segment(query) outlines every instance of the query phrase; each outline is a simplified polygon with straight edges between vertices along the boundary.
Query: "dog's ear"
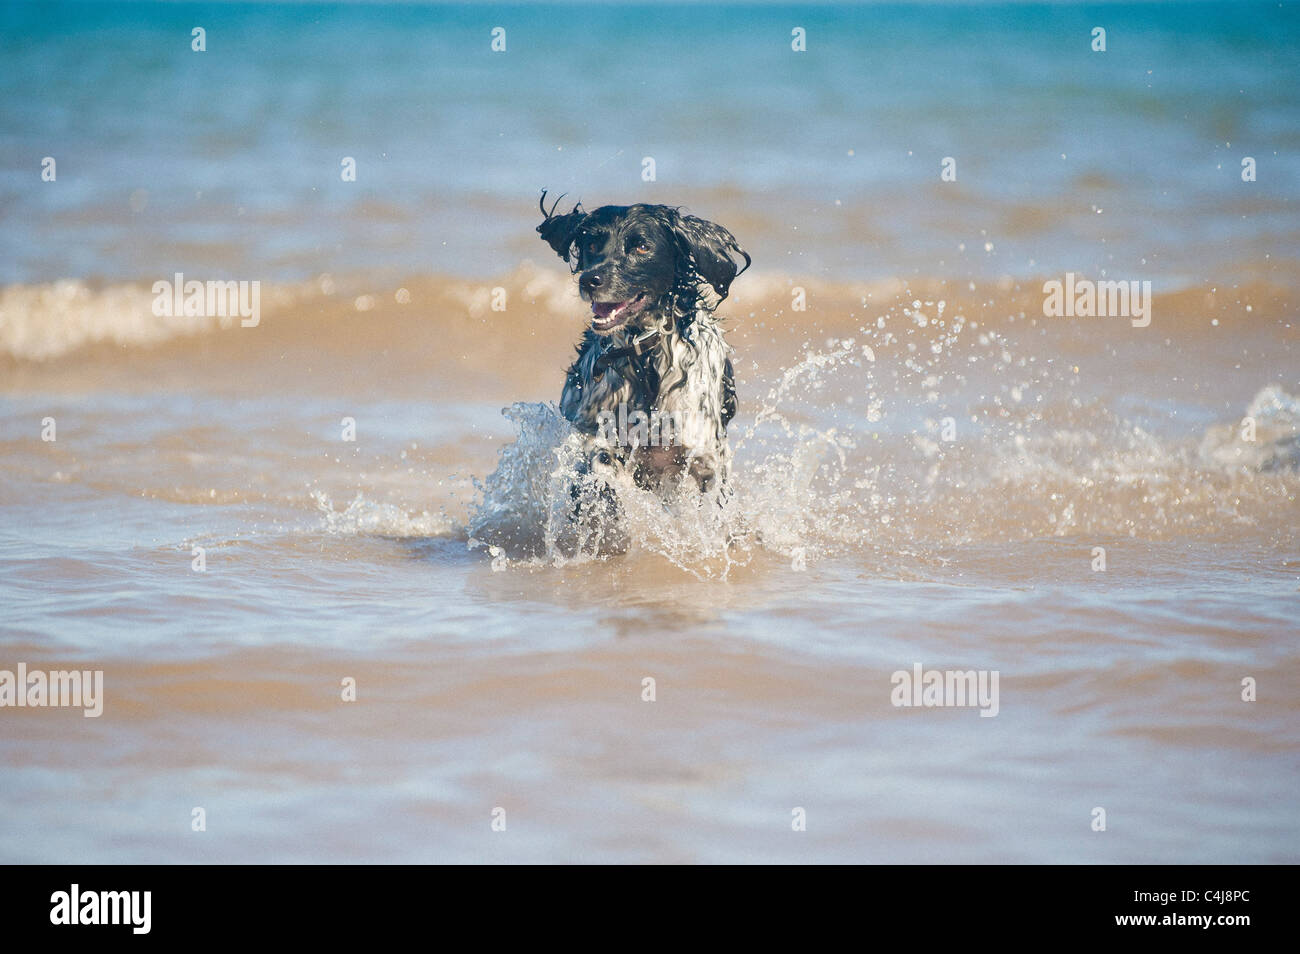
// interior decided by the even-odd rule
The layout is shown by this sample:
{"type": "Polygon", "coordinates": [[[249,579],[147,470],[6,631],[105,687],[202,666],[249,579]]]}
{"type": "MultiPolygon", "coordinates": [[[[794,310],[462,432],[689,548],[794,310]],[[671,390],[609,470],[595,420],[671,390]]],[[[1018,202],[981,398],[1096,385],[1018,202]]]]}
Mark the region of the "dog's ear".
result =
{"type": "Polygon", "coordinates": [[[578,203],[570,213],[556,216],[555,211],[563,195],[556,199],[549,212],[544,205],[547,191],[543,190],[541,198],[541,209],[545,220],[536,228],[541,238],[549,244],[561,258],[568,262],[574,238],[587,214],[578,203]]]}
{"type": "Polygon", "coordinates": [[[731,284],[751,263],[751,258],[728,230],[712,222],[672,210],[669,219],[669,227],[682,253],[695,273],[712,287],[721,300],[726,298],[731,284]],[[733,254],[743,258],[744,266],[739,268],[733,254]]]}

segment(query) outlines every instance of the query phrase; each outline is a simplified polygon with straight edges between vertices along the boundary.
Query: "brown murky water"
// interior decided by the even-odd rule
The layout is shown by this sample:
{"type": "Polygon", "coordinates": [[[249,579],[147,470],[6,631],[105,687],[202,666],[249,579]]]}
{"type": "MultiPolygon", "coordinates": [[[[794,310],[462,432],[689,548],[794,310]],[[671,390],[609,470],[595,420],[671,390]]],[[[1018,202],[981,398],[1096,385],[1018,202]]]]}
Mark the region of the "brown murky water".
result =
{"type": "Polygon", "coordinates": [[[152,297],[144,286],[10,287],[4,291],[0,582],[6,667],[103,669],[104,714],[33,708],[3,710],[0,853],[7,861],[486,860],[539,861],[1295,861],[1297,838],[1297,434],[1296,336],[1285,286],[1266,282],[1158,296],[1148,329],[1121,319],[1044,319],[1038,285],[837,284],[745,275],[725,307],[739,364],[737,534],[719,533],[713,517],[633,505],[631,550],[602,558],[488,552],[467,530],[490,507],[541,514],[515,505],[537,485],[483,484],[502,450],[545,472],[561,371],[582,315],[563,271],[545,264],[487,283],[415,277],[396,287],[342,279],[265,288],[261,325],[159,328],[138,319],[152,297]],[[914,668],[997,671],[998,709],[894,707],[891,675],[914,668]],[[493,283],[507,289],[506,312],[487,307],[493,283]],[[792,285],[806,288],[808,311],[790,310],[792,285]],[[512,400],[520,423],[521,438],[498,410],[512,400]],[[205,809],[207,832],[190,831],[193,808],[205,809]],[[343,417],[356,419],[356,441],[342,441],[343,417]],[[1244,678],[1256,680],[1258,701],[1242,701],[1244,678]],[[57,440],[40,440],[43,419],[55,419],[57,440]],[[1096,807],[1106,809],[1107,832],[1091,830],[1096,807]]]}

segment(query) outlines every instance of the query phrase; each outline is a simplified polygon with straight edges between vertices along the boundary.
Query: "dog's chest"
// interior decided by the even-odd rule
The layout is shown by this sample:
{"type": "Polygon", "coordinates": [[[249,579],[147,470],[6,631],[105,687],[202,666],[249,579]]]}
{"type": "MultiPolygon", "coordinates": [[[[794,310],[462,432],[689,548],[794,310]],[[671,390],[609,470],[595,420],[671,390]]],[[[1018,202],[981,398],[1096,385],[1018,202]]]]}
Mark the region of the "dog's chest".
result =
{"type": "Polygon", "coordinates": [[[561,413],[583,432],[596,433],[609,415],[625,417],[635,411],[671,416],[682,442],[690,446],[700,446],[725,439],[725,426],[722,419],[723,380],[728,350],[720,330],[711,322],[694,322],[684,334],[670,333],[661,336],[654,348],[639,356],[626,356],[603,367],[600,360],[610,343],[590,336],[569,372],[561,402],[561,413]]]}

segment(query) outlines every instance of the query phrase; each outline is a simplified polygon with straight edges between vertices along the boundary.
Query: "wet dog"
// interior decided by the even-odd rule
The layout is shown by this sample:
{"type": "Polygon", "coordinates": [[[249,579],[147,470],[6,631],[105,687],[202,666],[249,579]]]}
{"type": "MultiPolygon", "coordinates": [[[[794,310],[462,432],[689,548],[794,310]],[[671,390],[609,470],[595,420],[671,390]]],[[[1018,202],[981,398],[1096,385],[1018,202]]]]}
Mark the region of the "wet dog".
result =
{"type": "Polygon", "coordinates": [[[752,261],[726,228],[663,205],[604,206],[587,213],[579,204],[566,214],[556,214],[559,200],[547,211],[543,191],[540,235],[574,271],[582,299],[591,304],[592,316],[567,375],[560,402],[561,413],[584,435],[588,445],[580,466],[589,471],[612,469],[629,471],[639,487],[671,493],[689,481],[702,492],[725,492],[732,461],[726,430],[737,409],[731,353],[713,314],[735,279],[752,261]]]}

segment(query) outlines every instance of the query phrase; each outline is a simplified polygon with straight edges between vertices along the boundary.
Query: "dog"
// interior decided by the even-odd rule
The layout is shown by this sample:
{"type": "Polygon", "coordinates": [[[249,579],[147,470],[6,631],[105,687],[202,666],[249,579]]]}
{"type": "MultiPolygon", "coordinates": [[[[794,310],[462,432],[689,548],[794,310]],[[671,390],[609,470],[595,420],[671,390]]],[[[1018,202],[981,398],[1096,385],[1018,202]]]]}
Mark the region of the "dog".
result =
{"type": "Polygon", "coordinates": [[[751,263],[751,258],[727,229],[665,205],[604,206],[587,213],[579,202],[568,214],[555,214],[563,195],[547,211],[543,190],[538,234],[576,274],[580,297],[591,305],[592,315],[566,377],[559,405],[561,414],[582,434],[586,445],[579,467],[585,472],[629,471],[637,486],[667,495],[686,485],[704,493],[726,494],[732,462],[726,431],[738,408],[730,350],[714,314],[735,280],[751,263]]]}

